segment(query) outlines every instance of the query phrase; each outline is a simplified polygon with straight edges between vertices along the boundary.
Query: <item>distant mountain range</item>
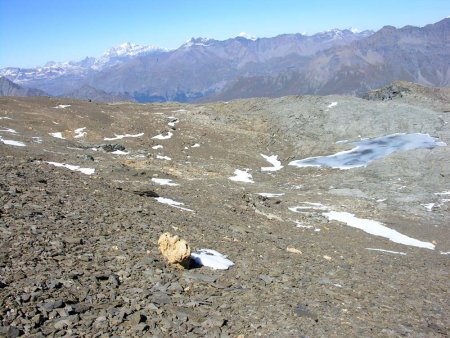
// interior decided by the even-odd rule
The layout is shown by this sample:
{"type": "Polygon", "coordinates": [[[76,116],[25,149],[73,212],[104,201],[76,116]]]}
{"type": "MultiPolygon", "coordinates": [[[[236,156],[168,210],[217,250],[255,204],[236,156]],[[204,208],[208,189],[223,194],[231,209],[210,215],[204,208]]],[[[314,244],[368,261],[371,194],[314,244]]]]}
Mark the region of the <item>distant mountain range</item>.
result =
{"type": "Polygon", "coordinates": [[[260,96],[277,96],[303,94],[343,94],[360,95],[374,88],[380,87],[396,80],[404,80],[432,86],[450,86],[450,18],[424,27],[407,26],[399,29],[387,25],[377,32],[335,29],[309,36],[300,34],[285,34],[270,38],[255,38],[244,35],[222,41],[194,37],[175,50],[167,50],[152,46],[143,46],[127,43],[113,48],[98,58],[87,58],[78,62],[56,63],[51,61],[42,67],[26,69],[10,67],[0,70],[1,75],[25,88],[36,88],[52,95],[107,101],[128,100],[147,102],[177,101],[184,102],[222,100],[260,96]]]}

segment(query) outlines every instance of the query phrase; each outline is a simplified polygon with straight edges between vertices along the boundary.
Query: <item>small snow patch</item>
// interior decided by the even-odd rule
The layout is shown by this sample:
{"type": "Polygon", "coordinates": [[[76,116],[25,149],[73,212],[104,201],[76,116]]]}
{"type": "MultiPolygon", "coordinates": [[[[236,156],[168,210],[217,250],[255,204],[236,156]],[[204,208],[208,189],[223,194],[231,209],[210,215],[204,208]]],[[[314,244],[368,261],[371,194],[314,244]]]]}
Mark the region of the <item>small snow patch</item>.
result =
{"type": "Polygon", "coordinates": [[[133,138],[140,137],[144,135],[144,133],[139,133],[137,134],[129,134],[119,135],[115,134],[115,137],[109,138],[105,137],[104,140],[107,141],[111,141],[126,138],[133,138]]]}
{"type": "Polygon", "coordinates": [[[238,182],[250,183],[254,183],[252,176],[248,171],[249,169],[245,170],[247,171],[236,169],[234,172],[235,176],[229,177],[229,181],[230,180],[238,182]]]}
{"type": "Polygon", "coordinates": [[[336,106],[338,103],[339,102],[331,102],[327,107],[327,108],[331,108],[336,106]]]}
{"type": "Polygon", "coordinates": [[[160,203],[164,204],[186,211],[193,212],[193,210],[186,208],[185,208],[181,206],[185,204],[184,203],[178,202],[168,198],[161,197],[157,197],[154,199],[160,203]]]}
{"type": "Polygon", "coordinates": [[[197,143],[193,145],[192,144],[191,148],[196,148],[200,147],[200,144],[197,143]]]}
{"type": "Polygon", "coordinates": [[[153,178],[152,177],[151,181],[156,183],[160,185],[174,186],[178,186],[180,184],[174,183],[171,179],[153,178]]]}
{"type": "Polygon", "coordinates": [[[4,128],[6,129],[0,130],[0,132],[6,132],[14,134],[18,134],[16,133],[18,132],[13,129],[9,128],[4,128]]]}
{"type": "Polygon", "coordinates": [[[394,251],[381,249],[375,248],[366,248],[366,250],[375,251],[383,252],[388,253],[400,255],[407,255],[405,254],[407,253],[394,251]]]}
{"type": "Polygon", "coordinates": [[[161,149],[164,147],[161,145],[155,145],[157,146],[154,146],[151,148],[156,150],[157,149],[161,149]]]}
{"type": "Polygon", "coordinates": [[[63,167],[70,170],[74,171],[78,171],[82,173],[87,175],[91,175],[95,173],[95,169],[91,168],[81,168],[80,166],[67,164],[63,163],[51,162],[45,162],[47,163],[54,166],[59,167],[63,167]]]}
{"type": "Polygon", "coordinates": [[[428,213],[429,211],[430,213],[435,205],[435,203],[429,203],[427,204],[420,204],[424,207],[425,207],[426,210],[427,208],[428,213]]]}
{"type": "Polygon", "coordinates": [[[153,137],[152,138],[152,139],[156,139],[163,140],[170,139],[173,135],[173,133],[171,132],[166,132],[161,134],[160,134],[153,137]]]}
{"type": "Polygon", "coordinates": [[[271,165],[272,163],[272,167],[261,167],[261,171],[277,171],[283,168],[282,164],[281,166],[281,161],[278,160],[278,155],[267,156],[267,155],[260,154],[263,158],[267,160],[271,165]]]}
{"type": "Polygon", "coordinates": [[[66,139],[63,136],[62,132],[53,132],[55,133],[50,133],[48,134],[55,138],[62,139],[66,139]]]}
{"type": "Polygon", "coordinates": [[[1,136],[0,138],[0,142],[5,143],[3,144],[15,146],[24,147],[27,145],[22,142],[13,140],[9,140],[3,139],[1,136]]]}
{"type": "Polygon", "coordinates": [[[72,106],[70,105],[61,105],[63,104],[59,105],[52,108],[58,109],[62,109],[72,106]]]}
{"type": "Polygon", "coordinates": [[[159,159],[170,161],[172,159],[170,157],[158,155],[157,154],[156,158],[159,159]]]}
{"type": "Polygon", "coordinates": [[[0,120],[6,119],[11,120],[13,119],[9,117],[0,117],[0,120]]]}
{"type": "Polygon", "coordinates": [[[40,144],[43,142],[41,137],[32,137],[32,141],[35,143],[40,144]]]}
{"type": "Polygon", "coordinates": [[[274,197],[279,197],[284,195],[284,193],[258,193],[259,196],[260,194],[260,196],[269,198],[274,197]]]}
{"type": "Polygon", "coordinates": [[[86,134],[87,133],[83,131],[87,128],[85,127],[81,128],[79,128],[75,130],[74,131],[75,135],[74,138],[81,138],[85,136],[86,134]]]}
{"type": "Polygon", "coordinates": [[[191,253],[191,257],[195,262],[197,264],[203,266],[209,267],[213,269],[226,270],[235,264],[224,255],[214,250],[210,249],[201,249],[196,252],[191,253]]]}
{"type": "Polygon", "coordinates": [[[116,150],[112,152],[111,153],[111,154],[118,155],[127,155],[130,153],[125,151],[120,150],[116,150]]]}

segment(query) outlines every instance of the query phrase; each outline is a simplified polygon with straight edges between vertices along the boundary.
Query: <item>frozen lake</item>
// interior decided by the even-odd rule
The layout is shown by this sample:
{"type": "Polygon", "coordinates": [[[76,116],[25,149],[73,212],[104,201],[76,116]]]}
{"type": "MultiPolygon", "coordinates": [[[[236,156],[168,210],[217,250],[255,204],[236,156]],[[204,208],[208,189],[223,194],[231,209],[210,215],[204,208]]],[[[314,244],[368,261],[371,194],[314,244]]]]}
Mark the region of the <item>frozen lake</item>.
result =
{"type": "Polygon", "coordinates": [[[311,157],[300,160],[296,160],[289,163],[289,165],[300,167],[327,167],[341,169],[348,169],[367,166],[368,163],[382,158],[394,152],[401,151],[405,151],[420,148],[424,148],[431,149],[438,146],[446,146],[445,142],[441,142],[427,134],[417,133],[411,134],[394,134],[376,138],[366,139],[351,143],[356,146],[349,150],[326,156],[311,157]]]}

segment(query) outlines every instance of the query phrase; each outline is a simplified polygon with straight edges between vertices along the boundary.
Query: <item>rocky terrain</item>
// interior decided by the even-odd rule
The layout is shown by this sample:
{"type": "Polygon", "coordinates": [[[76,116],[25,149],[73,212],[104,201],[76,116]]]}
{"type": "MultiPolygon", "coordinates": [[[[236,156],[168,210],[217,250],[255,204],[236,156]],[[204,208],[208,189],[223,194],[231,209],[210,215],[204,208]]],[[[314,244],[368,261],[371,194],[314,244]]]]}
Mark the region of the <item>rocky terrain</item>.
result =
{"type": "Polygon", "coordinates": [[[448,90],[401,83],[402,94],[383,101],[383,94],[370,96],[375,101],[343,96],[294,96],[275,99],[252,99],[194,105],[173,103],[157,104],[116,103],[110,104],[55,98],[0,98],[0,332],[0,336],[153,337],[328,337],[332,336],[373,337],[447,337],[450,327],[448,294],[450,238],[450,152],[450,139],[448,90]],[[395,153],[361,167],[345,170],[322,167],[295,167],[291,161],[337,153],[353,148],[351,142],[397,133],[427,133],[437,141],[437,145],[395,153]],[[202,265],[185,271],[169,265],[159,253],[158,238],[166,231],[185,239],[193,251],[205,248],[219,251],[235,264],[227,270],[215,270],[202,265]],[[385,231],[376,234],[363,225],[385,231]]]}

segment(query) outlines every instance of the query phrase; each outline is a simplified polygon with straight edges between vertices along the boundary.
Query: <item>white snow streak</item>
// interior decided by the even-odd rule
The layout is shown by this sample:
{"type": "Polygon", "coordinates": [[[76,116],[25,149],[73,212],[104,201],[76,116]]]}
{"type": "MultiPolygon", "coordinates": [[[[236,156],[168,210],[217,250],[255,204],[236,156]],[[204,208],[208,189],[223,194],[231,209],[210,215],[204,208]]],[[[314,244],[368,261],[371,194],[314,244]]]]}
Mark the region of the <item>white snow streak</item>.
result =
{"type": "Polygon", "coordinates": [[[72,106],[70,105],[61,105],[63,104],[59,105],[55,107],[52,107],[58,109],[62,109],[72,106]]]}
{"type": "Polygon", "coordinates": [[[193,210],[186,208],[185,208],[181,206],[185,204],[184,203],[178,202],[168,198],[161,197],[157,197],[154,199],[160,203],[165,204],[166,204],[179,209],[186,211],[193,212],[193,210]]]}
{"type": "Polygon", "coordinates": [[[120,150],[116,150],[112,152],[111,153],[111,154],[120,155],[127,155],[130,153],[125,151],[120,150]]]}
{"type": "Polygon", "coordinates": [[[155,145],[157,146],[154,146],[151,148],[156,150],[157,149],[161,149],[164,147],[161,145],[155,145]]]}
{"type": "Polygon", "coordinates": [[[258,193],[259,196],[260,194],[260,196],[269,198],[274,197],[279,197],[284,195],[284,193],[258,193]]]}
{"type": "Polygon", "coordinates": [[[0,132],[6,132],[14,134],[17,134],[17,130],[16,132],[15,130],[10,128],[5,128],[7,129],[0,130],[0,132]]]}
{"type": "Polygon", "coordinates": [[[87,128],[85,127],[82,128],[79,128],[75,130],[74,131],[75,135],[74,138],[79,138],[84,137],[87,133],[83,131],[87,128]]]}
{"type": "Polygon", "coordinates": [[[384,237],[396,243],[418,247],[434,250],[435,246],[431,243],[422,241],[409,237],[398,232],[385,226],[381,223],[376,221],[365,219],[361,219],[356,217],[352,214],[347,212],[342,212],[330,211],[322,214],[330,220],[334,220],[345,223],[351,227],[357,228],[366,232],[372,235],[384,237]]]}
{"type": "Polygon", "coordinates": [[[144,133],[140,133],[138,134],[129,134],[119,135],[115,134],[115,137],[109,138],[105,137],[104,140],[107,141],[111,141],[126,138],[133,138],[140,137],[144,135],[144,133]]]}
{"type": "Polygon", "coordinates": [[[9,140],[3,139],[1,136],[0,138],[0,142],[5,143],[3,144],[15,146],[24,147],[27,145],[22,142],[13,140],[9,140]]]}
{"type": "Polygon", "coordinates": [[[175,186],[179,186],[179,184],[175,183],[170,179],[156,178],[152,178],[151,181],[156,183],[160,185],[175,186]]]}
{"type": "Polygon", "coordinates": [[[401,255],[406,255],[406,253],[402,252],[387,250],[375,248],[366,248],[366,250],[375,251],[383,252],[388,253],[396,254],[401,255]]]}
{"type": "Polygon", "coordinates": [[[156,158],[159,159],[170,161],[172,159],[170,157],[158,155],[157,154],[156,158]]]}
{"type": "Polygon", "coordinates": [[[58,167],[63,167],[70,170],[74,171],[78,171],[82,173],[87,175],[91,175],[95,173],[95,169],[91,168],[81,168],[80,166],[67,164],[54,162],[46,162],[49,164],[58,167]]]}

